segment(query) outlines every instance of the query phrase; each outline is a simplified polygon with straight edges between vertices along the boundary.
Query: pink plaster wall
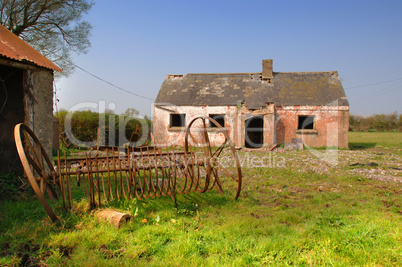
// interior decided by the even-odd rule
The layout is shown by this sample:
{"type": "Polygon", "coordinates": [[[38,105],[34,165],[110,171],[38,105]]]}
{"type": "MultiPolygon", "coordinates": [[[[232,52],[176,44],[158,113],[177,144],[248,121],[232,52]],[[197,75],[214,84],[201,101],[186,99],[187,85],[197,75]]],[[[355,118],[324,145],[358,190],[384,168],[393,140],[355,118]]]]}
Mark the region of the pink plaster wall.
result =
{"type": "MultiPolygon", "coordinates": [[[[170,113],[182,113],[186,114],[185,122],[186,128],[194,118],[201,116],[208,116],[211,114],[225,114],[225,127],[227,128],[230,139],[235,141],[235,133],[234,129],[237,129],[237,107],[231,106],[221,106],[217,107],[205,106],[169,106],[159,107],[155,106],[154,111],[154,138],[157,145],[170,145],[184,146],[185,136],[185,128],[181,129],[171,129],[170,124],[170,113]]],[[[224,136],[221,134],[215,134],[214,132],[210,132],[210,142],[215,145],[221,145],[224,141],[224,136]]]]}
{"type": "MultiPolygon", "coordinates": [[[[264,146],[270,147],[274,144],[280,144],[291,143],[292,138],[301,138],[306,145],[314,147],[335,146],[342,148],[348,148],[349,107],[345,106],[287,106],[285,107],[275,107],[275,116],[268,114],[264,115],[264,146]],[[300,133],[297,131],[299,115],[315,115],[315,133],[300,133]]],[[[237,107],[233,106],[165,106],[161,107],[155,106],[154,111],[154,137],[156,145],[184,146],[185,134],[185,128],[181,129],[170,129],[170,113],[186,113],[186,119],[185,125],[188,126],[191,120],[199,116],[207,116],[210,114],[225,114],[225,127],[227,128],[229,136],[236,146],[244,146],[244,128],[245,114],[239,115],[237,107]]],[[[224,141],[223,135],[215,135],[210,132],[211,143],[218,145],[224,141]]]]}

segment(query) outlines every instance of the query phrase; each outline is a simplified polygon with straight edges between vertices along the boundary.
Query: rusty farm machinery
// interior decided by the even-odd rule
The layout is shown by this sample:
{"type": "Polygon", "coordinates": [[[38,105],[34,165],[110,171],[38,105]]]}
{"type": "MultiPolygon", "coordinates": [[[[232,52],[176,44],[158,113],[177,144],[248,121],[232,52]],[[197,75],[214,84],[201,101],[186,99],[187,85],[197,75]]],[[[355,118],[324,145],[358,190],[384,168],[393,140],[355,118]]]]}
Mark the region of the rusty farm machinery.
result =
{"type": "Polygon", "coordinates": [[[204,193],[215,188],[222,194],[224,185],[236,191],[235,198],[239,197],[242,184],[242,176],[240,163],[233,143],[230,139],[227,130],[212,118],[204,116],[195,118],[191,121],[186,129],[185,136],[184,149],[168,147],[157,147],[145,146],[124,148],[114,147],[108,148],[101,153],[97,150],[94,155],[90,150],[80,157],[69,158],[65,155],[58,154],[56,159],[52,161],[31,129],[24,124],[16,124],[14,132],[17,149],[26,175],[33,189],[46,212],[53,221],[57,222],[58,218],[48,201],[54,202],[61,198],[63,207],[67,209],[71,208],[73,201],[72,189],[76,182],[93,208],[113,199],[145,199],[166,196],[170,196],[176,203],[176,195],[194,192],[204,193]],[[213,141],[218,135],[222,141],[216,145],[213,141]]]}

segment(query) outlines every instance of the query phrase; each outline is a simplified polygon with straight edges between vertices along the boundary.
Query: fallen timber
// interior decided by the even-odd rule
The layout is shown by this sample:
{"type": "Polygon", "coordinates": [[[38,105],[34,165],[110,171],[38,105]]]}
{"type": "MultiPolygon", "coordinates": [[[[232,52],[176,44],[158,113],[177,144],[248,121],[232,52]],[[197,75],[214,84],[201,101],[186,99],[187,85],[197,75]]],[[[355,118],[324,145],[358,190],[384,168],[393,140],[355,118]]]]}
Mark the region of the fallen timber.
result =
{"type": "Polygon", "coordinates": [[[52,202],[61,198],[64,208],[70,209],[73,201],[72,192],[72,181],[76,181],[78,186],[81,186],[86,197],[89,201],[91,208],[95,208],[112,199],[144,199],[169,196],[176,202],[176,194],[187,194],[191,192],[203,193],[216,188],[221,195],[223,191],[221,177],[225,176],[237,184],[237,190],[235,198],[239,197],[241,191],[242,177],[240,165],[234,146],[229,138],[225,128],[221,127],[216,121],[208,117],[198,117],[191,121],[186,131],[184,151],[180,151],[167,147],[163,148],[155,147],[130,147],[124,148],[112,147],[106,147],[101,153],[98,149],[95,154],[87,151],[82,158],[67,158],[66,154],[62,155],[58,152],[57,159],[52,163],[32,130],[24,124],[18,124],[15,128],[15,139],[18,152],[26,174],[34,191],[50,218],[55,222],[58,218],[51,208],[45,196],[46,194],[52,202]],[[225,141],[217,147],[211,146],[210,141],[210,134],[219,134],[223,136],[225,141]],[[214,123],[217,129],[212,132],[206,128],[208,123],[214,123]],[[224,154],[226,162],[219,158],[224,154]]]}

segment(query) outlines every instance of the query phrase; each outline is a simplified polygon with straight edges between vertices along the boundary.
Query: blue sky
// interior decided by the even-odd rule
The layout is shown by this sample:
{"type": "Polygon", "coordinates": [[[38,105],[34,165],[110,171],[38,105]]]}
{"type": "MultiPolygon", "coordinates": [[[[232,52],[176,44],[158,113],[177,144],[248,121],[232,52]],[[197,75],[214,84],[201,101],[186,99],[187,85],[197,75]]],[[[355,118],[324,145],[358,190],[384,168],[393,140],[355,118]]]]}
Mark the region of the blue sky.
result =
{"type": "Polygon", "coordinates": [[[70,76],[56,81],[59,108],[69,109],[78,104],[105,102],[107,106],[113,107],[116,113],[122,113],[128,108],[136,108],[141,114],[151,115],[153,100],[157,94],[166,74],[230,72],[260,72],[262,59],[273,59],[275,72],[304,71],[338,71],[350,103],[351,114],[367,115],[383,113],[402,112],[402,1],[307,1],[240,1],[236,0],[170,1],[99,0],[86,18],[94,27],[91,39],[92,46],[87,54],[75,57],[75,63],[87,71],[133,94],[122,91],[78,69],[70,76]]]}

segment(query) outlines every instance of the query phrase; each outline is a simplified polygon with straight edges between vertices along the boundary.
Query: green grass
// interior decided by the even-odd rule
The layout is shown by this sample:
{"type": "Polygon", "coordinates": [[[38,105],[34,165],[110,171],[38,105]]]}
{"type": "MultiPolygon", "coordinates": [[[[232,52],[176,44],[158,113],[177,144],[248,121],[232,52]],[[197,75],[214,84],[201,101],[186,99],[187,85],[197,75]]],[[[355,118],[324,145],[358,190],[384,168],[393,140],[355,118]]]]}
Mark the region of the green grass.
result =
{"type": "Polygon", "coordinates": [[[352,149],[361,149],[372,148],[380,146],[390,148],[395,148],[402,149],[402,132],[349,132],[349,147],[352,149]]]}
{"type": "MultiPolygon", "coordinates": [[[[359,175],[336,175],[330,171],[324,174],[287,168],[243,168],[244,182],[242,194],[238,200],[234,200],[234,184],[228,181],[224,183],[223,197],[214,191],[203,194],[178,195],[178,207],[175,207],[170,197],[137,201],[111,201],[105,206],[136,215],[133,221],[119,229],[97,219],[88,209],[88,203],[84,200],[74,203],[72,210],[67,212],[56,206],[56,212],[61,216],[61,222],[52,224],[35,198],[23,198],[18,201],[2,201],[0,208],[0,265],[42,262],[50,266],[117,266],[247,266],[276,265],[317,266],[402,266],[402,193],[401,184],[368,179],[359,175]]],[[[351,143],[375,143],[374,148],[386,148],[394,152],[400,148],[398,141],[399,133],[392,133],[387,140],[383,140],[380,133],[350,133],[351,143]]]]}

